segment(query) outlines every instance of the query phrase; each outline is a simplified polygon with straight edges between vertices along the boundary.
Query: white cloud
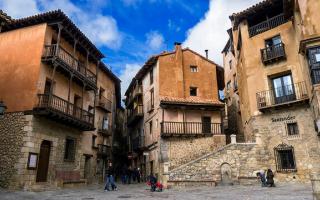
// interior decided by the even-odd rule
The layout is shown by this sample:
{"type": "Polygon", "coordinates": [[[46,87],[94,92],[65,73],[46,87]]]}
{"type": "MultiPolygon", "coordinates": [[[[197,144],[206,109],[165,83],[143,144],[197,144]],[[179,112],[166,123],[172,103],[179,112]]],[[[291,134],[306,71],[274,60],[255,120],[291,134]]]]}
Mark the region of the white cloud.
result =
{"type": "Polygon", "coordinates": [[[125,91],[126,91],[129,85],[134,77],[137,73],[141,67],[141,65],[136,63],[132,63],[134,64],[126,64],[125,67],[120,73],[119,77],[122,82],[121,83],[121,95],[123,99],[124,97],[125,91]]]}
{"type": "Polygon", "coordinates": [[[222,65],[223,62],[221,52],[226,43],[228,39],[227,31],[231,26],[231,22],[229,19],[229,17],[232,13],[241,11],[247,8],[256,3],[260,2],[262,0],[245,0],[247,1],[239,0],[228,0],[228,3],[224,0],[211,0],[208,12],[207,12],[202,20],[192,28],[187,31],[187,38],[183,44],[184,47],[188,47],[194,50],[203,55],[205,54],[203,50],[208,49],[209,51],[209,58],[222,65]]]}
{"type": "Polygon", "coordinates": [[[149,47],[154,50],[157,50],[161,48],[162,46],[163,48],[164,42],[164,38],[162,34],[161,34],[157,31],[151,31],[146,34],[147,40],[146,42],[149,47]]]}
{"type": "Polygon", "coordinates": [[[122,42],[122,33],[118,29],[117,23],[115,19],[110,16],[106,16],[99,12],[98,13],[86,12],[85,8],[82,8],[73,3],[71,0],[26,0],[0,0],[0,7],[11,16],[17,18],[24,17],[51,10],[62,9],[79,27],[88,37],[94,43],[98,46],[105,46],[112,49],[120,49],[122,42]]]}

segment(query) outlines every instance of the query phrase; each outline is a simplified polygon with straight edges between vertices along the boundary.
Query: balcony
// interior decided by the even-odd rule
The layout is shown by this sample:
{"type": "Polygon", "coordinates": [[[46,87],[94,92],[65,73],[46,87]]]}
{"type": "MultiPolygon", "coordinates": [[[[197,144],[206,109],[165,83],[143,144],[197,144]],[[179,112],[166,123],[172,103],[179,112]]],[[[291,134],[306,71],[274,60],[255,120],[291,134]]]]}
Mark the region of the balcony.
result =
{"type": "Polygon", "coordinates": [[[67,75],[69,77],[71,72],[74,76],[74,80],[80,84],[83,85],[84,82],[87,87],[88,88],[95,89],[97,88],[96,83],[96,75],[86,67],[84,63],[80,61],[76,58],[70,53],[61,47],[56,45],[57,44],[54,44],[50,45],[45,45],[44,50],[44,52],[42,56],[42,61],[46,63],[52,64],[56,64],[61,67],[59,68],[61,72],[67,75]]]}
{"type": "Polygon", "coordinates": [[[269,90],[265,91],[259,92],[256,94],[257,98],[257,105],[259,110],[262,111],[266,109],[275,107],[280,106],[289,105],[295,103],[301,102],[309,99],[305,82],[301,82],[294,84],[290,85],[286,85],[282,87],[269,90]]]}
{"type": "Polygon", "coordinates": [[[140,136],[135,138],[132,140],[132,147],[133,151],[143,150],[145,146],[144,136],[140,136]]]}
{"type": "Polygon", "coordinates": [[[98,157],[107,158],[111,159],[112,154],[111,147],[107,145],[99,144],[97,145],[98,149],[97,147],[98,150],[97,153],[98,157]]]}
{"type": "Polygon", "coordinates": [[[128,114],[128,126],[130,126],[136,122],[143,117],[143,105],[139,105],[134,108],[129,110],[128,111],[127,116],[128,114]]]}
{"type": "Polygon", "coordinates": [[[38,103],[34,109],[35,113],[39,115],[44,115],[48,117],[74,127],[80,130],[84,131],[88,131],[95,130],[94,125],[94,114],[82,109],[71,103],[59,97],[52,94],[38,94],[38,103]]]}
{"type": "Polygon", "coordinates": [[[289,21],[289,19],[286,19],[284,13],[278,15],[260,23],[253,26],[249,27],[249,36],[252,37],[259,34],[267,31],[283,24],[289,21]]]}
{"type": "Polygon", "coordinates": [[[320,82],[320,69],[315,68],[317,69],[312,68],[311,70],[310,68],[310,73],[313,85],[314,84],[319,84],[320,82]]]}
{"type": "Polygon", "coordinates": [[[162,122],[161,125],[161,136],[164,137],[173,137],[177,136],[177,137],[181,136],[186,137],[201,137],[206,136],[219,135],[223,133],[222,130],[222,124],[220,123],[211,123],[191,122],[162,122]]]}
{"type": "Polygon", "coordinates": [[[96,106],[106,111],[107,112],[111,113],[112,111],[112,101],[110,99],[103,96],[97,96],[96,99],[96,106]]]}
{"type": "Polygon", "coordinates": [[[261,56],[262,62],[266,65],[270,63],[272,63],[276,61],[286,59],[285,49],[285,45],[282,43],[280,43],[275,45],[261,49],[261,56]]]}
{"type": "Polygon", "coordinates": [[[102,134],[104,136],[112,136],[112,126],[110,125],[107,127],[103,127],[103,125],[101,125],[98,129],[98,133],[102,134]]]}
{"type": "Polygon", "coordinates": [[[136,85],[132,92],[130,93],[127,99],[126,105],[130,105],[136,97],[142,95],[143,93],[142,85],[136,85]]]}

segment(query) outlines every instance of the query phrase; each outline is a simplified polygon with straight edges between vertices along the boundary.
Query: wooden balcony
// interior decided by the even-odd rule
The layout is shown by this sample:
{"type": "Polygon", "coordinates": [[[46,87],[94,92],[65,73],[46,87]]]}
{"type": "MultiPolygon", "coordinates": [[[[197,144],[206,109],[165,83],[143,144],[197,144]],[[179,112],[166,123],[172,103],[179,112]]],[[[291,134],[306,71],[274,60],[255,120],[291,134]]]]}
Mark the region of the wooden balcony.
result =
{"type": "Polygon", "coordinates": [[[43,115],[65,124],[70,125],[80,130],[84,131],[88,131],[95,130],[94,125],[94,114],[82,109],[71,103],[59,97],[52,94],[38,94],[38,103],[34,109],[35,114],[39,115],[43,115]]]}
{"type": "Polygon", "coordinates": [[[134,99],[136,99],[136,97],[141,96],[143,94],[143,90],[142,85],[136,85],[132,92],[129,95],[126,100],[126,105],[131,105],[129,104],[133,103],[134,99]]]}
{"type": "Polygon", "coordinates": [[[286,19],[285,14],[283,13],[279,15],[278,15],[260,23],[253,26],[249,27],[249,36],[252,37],[259,34],[267,31],[283,24],[289,21],[289,19],[286,19]]]}
{"type": "Polygon", "coordinates": [[[57,47],[56,43],[51,45],[45,45],[44,50],[42,57],[42,61],[49,64],[54,65],[56,65],[61,66],[56,70],[60,70],[60,71],[68,76],[70,76],[71,72],[74,76],[74,81],[78,82],[81,85],[85,84],[89,89],[97,89],[96,82],[97,79],[95,74],[87,68],[85,64],[76,58],[70,53],[66,50],[61,47],[62,46],[57,47]]]}
{"type": "Polygon", "coordinates": [[[128,110],[127,116],[127,120],[128,126],[130,126],[135,123],[140,119],[142,118],[144,114],[143,111],[143,105],[139,105],[137,106],[133,109],[128,110]]]}
{"type": "Polygon", "coordinates": [[[262,62],[266,65],[277,61],[286,59],[285,46],[283,43],[279,43],[279,44],[264,48],[265,49],[261,49],[261,56],[262,62]]]}
{"type": "Polygon", "coordinates": [[[177,137],[181,136],[186,137],[201,137],[206,136],[219,135],[223,133],[222,130],[222,124],[220,123],[211,123],[191,122],[162,122],[161,125],[161,136],[164,137],[177,137]]]}
{"type": "Polygon", "coordinates": [[[112,101],[110,99],[103,96],[97,96],[96,99],[96,106],[100,108],[105,110],[107,112],[111,113],[112,111],[112,101]]]}
{"type": "Polygon", "coordinates": [[[98,149],[97,147],[98,150],[97,153],[98,157],[106,158],[111,159],[112,155],[111,147],[107,145],[99,144],[97,145],[98,149]]]}
{"type": "Polygon", "coordinates": [[[307,100],[309,99],[305,82],[301,82],[294,84],[290,85],[286,85],[282,87],[264,91],[256,93],[257,99],[257,105],[259,110],[262,111],[266,109],[276,107],[290,105],[294,103],[302,102],[307,100]]]}

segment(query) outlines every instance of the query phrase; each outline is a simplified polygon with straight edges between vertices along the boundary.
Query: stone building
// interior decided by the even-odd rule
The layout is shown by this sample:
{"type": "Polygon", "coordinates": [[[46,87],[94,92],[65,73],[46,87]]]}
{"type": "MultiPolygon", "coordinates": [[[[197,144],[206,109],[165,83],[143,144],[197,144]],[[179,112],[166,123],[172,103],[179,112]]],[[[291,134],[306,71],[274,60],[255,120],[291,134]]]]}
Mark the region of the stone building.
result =
{"type": "Polygon", "coordinates": [[[225,144],[225,137],[222,133],[222,114],[224,105],[219,98],[219,90],[223,89],[223,69],[213,62],[188,48],[182,49],[180,44],[176,43],[174,52],[165,52],[150,58],[140,70],[132,81],[127,91],[127,107],[129,115],[128,121],[129,133],[134,147],[136,138],[142,139],[137,148],[132,149],[138,156],[137,161],[139,165],[145,166],[145,173],[148,175],[152,173],[156,175],[165,185],[174,184],[168,182],[168,172],[176,168],[225,144]],[[130,128],[131,113],[133,113],[138,121],[135,122],[136,128],[130,128]],[[129,102],[133,99],[132,108],[129,102]]]}
{"type": "MultiPolygon", "coordinates": [[[[319,18],[319,14],[313,9],[320,6],[320,2],[280,0],[265,0],[245,10],[230,16],[232,24],[232,36],[234,40],[233,46],[235,53],[240,105],[242,123],[246,142],[254,142],[257,135],[261,138],[262,145],[265,149],[267,160],[263,165],[274,170],[277,181],[295,181],[306,182],[310,181],[310,174],[319,173],[320,161],[320,141],[315,128],[315,115],[318,111],[316,102],[317,66],[317,51],[315,45],[316,41],[309,36],[315,37],[320,33],[315,22],[319,18]],[[303,56],[302,52],[307,52],[307,56],[303,56]],[[306,14],[305,11],[314,12],[306,14]],[[311,66],[307,63],[308,59],[311,66]]],[[[225,68],[229,66],[225,63],[225,68]]],[[[226,77],[231,76],[226,73],[226,77]]]]}
{"type": "MultiPolygon", "coordinates": [[[[0,98],[4,101],[8,108],[7,112],[0,121],[0,186],[11,188],[38,189],[50,187],[59,187],[94,182],[102,179],[105,164],[111,159],[111,148],[116,109],[120,106],[120,80],[100,61],[104,56],[62,11],[58,10],[20,19],[13,19],[6,17],[5,23],[1,23],[0,42],[0,98]]],[[[1,16],[7,16],[1,10],[1,16]]]]}
{"type": "Polygon", "coordinates": [[[225,86],[224,93],[226,107],[225,111],[226,115],[225,120],[226,120],[225,131],[227,143],[230,143],[231,141],[230,135],[235,134],[237,137],[237,141],[244,141],[243,135],[241,115],[239,95],[238,88],[238,82],[237,67],[236,69],[237,64],[237,60],[235,57],[235,53],[233,40],[232,29],[229,29],[227,32],[229,36],[228,42],[226,44],[222,52],[223,57],[224,75],[225,86]]]}

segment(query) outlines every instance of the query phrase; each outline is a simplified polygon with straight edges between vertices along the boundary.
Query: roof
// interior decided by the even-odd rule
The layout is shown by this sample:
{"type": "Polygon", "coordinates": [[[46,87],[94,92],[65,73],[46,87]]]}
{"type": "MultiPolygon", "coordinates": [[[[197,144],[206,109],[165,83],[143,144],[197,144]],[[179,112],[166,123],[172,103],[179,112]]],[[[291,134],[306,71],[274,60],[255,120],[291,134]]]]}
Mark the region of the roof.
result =
{"type": "Polygon", "coordinates": [[[233,39],[232,28],[231,28],[227,30],[227,32],[229,36],[229,38],[226,44],[221,53],[225,53],[229,50],[230,44],[232,49],[230,50],[233,52],[234,52],[233,45],[233,39]]]}
{"type": "Polygon", "coordinates": [[[0,22],[4,22],[7,23],[12,21],[13,19],[9,16],[3,11],[0,9],[0,22]]]}
{"type": "Polygon", "coordinates": [[[190,105],[197,105],[214,106],[223,107],[224,105],[224,103],[218,100],[209,99],[205,99],[197,97],[191,97],[183,98],[173,97],[164,96],[160,97],[160,103],[163,104],[173,104],[190,105]]]}
{"type": "MultiPolygon", "coordinates": [[[[143,66],[132,80],[128,88],[125,93],[126,96],[128,93],[132,88],[136,82],[137,81],[141,80],[153,65],[156,64],[157,61],[159,57],[174,54],[177,52],[175,51],[171,51],[173,52],[163,52],[157,55],[155,55],[151,56],[143,66]]],[[[219,72],[224,71],[223,67],[222,67],[216,63],[198,53],[188,48],[185,48],[181,50],[184,51],[189,51],[207,61],[217,66],[217,77],[219,73],[219,72]]],[[[219,88],[222,88],[222,90],[224,86],[220,86],[221,85],[219,84],[219,88]]],[[[220,79],[218,76],[218,84],[220,79]]],[[[222,82],[224,82],[223,80],[222,82]]]]}
{"type": "Polygon", "coordinates": [[[78,50],[84,52],[85,54],[88,49],[90,53],[90,58],[97,60],[104,58],[103,54],[81,31],[70,19],[68,16],[60,10],[56,10],[43,13],[23,18],[11,20],[2,28],[2,32],[13,30],[25,27],[46,23],[53,27],[57,30],[59,22],[63,26],[62,33],[64,38],[71,43],[77,38],[78,44],[78,50]]]}

